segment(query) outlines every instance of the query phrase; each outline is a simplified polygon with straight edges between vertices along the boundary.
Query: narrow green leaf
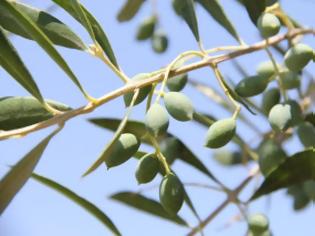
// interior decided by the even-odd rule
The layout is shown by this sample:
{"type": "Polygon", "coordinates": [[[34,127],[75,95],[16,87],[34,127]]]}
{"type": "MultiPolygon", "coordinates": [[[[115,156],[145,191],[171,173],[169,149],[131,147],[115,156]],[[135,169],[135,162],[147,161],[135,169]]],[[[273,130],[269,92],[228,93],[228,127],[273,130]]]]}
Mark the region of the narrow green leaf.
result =
{"type": "Polygon", "coordinates": [[[198,26],[197,18],[195,12],[194,0],[175,0],[174,5],[175,5],[178,12],[184,19],[188,25],[195,37],[198,42],[200,41],[199,31],[198,26]]]}
{"type": "MultiPolygon", "coordinates": [[[[0,130],[10,130],[20,128],[27,126],[49,119],[54,115],[47,111],[40,102],[33,97],[0,97],[0,130]]],[[[64,104],[50,100],[45,100],[49,105],[58,110],[62,111],[66,111],[71,109],[70,107],[64,104]]]]}
{"type": "MultiPolygon", "coordinates": [[[[38,28],[40,28],[51,41],[54,44],[70,48],[82,50],[86,50],[86,47],[79,37],[66,25],[51,15],[46,12],[18,2],[12,2],[13,6],[28,17],[38,28]]],[[[32,39],[32,37],[18,22],[3,6],[0,6],[0,25],[8,31],[26,38],[32,39]]]]}
{"type": "Polygon", "coordinates": [[[129,192],[120,192],[109,197],[112,199],[120,202],[125,204],[129,206],[145,212],[162,218],[176,223],[181,225],[188,226],[186,222],[181,218],[178,216],[172,216],[167,213],[160,204],[160,203],[152,199],[150,199],[144,196],[137,193],[129,192]]]}
{"type": "Polygon", "coordinates": [[[110,61],[118,68],[119,66],[116,59],[108,38],[105,33],[101,26],[95,18],[85,7],[80,4],[79,3],[80,7],[79,9],[74,9],[72,5],[72,2],[77,3],[79,2],[76,0],[51,0],[54,2],[64,9],[66,11],[80,23],[87,29],[90,34],[92,38],[96,40],[102,48],[110,61]],[[77,10],[80,10],[81,8],[82,12],[78,13],[77,10]]]}
{"type": "MultiPolygon", "coordinates": [[[[183,161],[197,169],[205,174],[209,177],[215,180],[215,178],[211,173],[199,159],[192,152],[182,141],[178,140],[180,144],[180,153],[178,153],[178,158],[183,161]]],[[[142,140],[141,141],[150,145],[152,145],[148,137],[145,135],[147,131],[146,130],[144,123],[137,121],[133,121],[129,120],[126,124],[125,129],[124,127],[124,132],[128,132],[132,133],[142,140]]],[[[114,131],[116,130],[121,120],[117,119],[100,118],[96,118],[94,119],[90,119],[89,121],[94,124],[100,127],[114,131]]],[[[176,137],[168,133],[167,136],[170,137],[176,137]]]]}
{"type": "Polygon", "coordinates": [[[23,29],[42,47],[46,52],[60,67],[70,78],[76,85],[85,96],[90,97],[86,93],[78,80],[70,68],[62,57],[58,52],[53,46],[49,38],[45,35],[41,29],[37,27],[35,23],[26,15],[18,10],[12,3],[11,1],[5,0],[0,1],[0,6],[8,12],[12,18],[14,18],[23,29]]]}
{"type": "Polygon", "coordinates": [[[243,3],[252,22],[256,25],[257,21],[259,17],[264,11],[266,7],[266,0],[242,0],[242,4],[243,3]]]}
{"type": "Polygon", "coordinates": [[[146,0],[126,0],[125,3],[120,10],[117,16],[117,18],[119,22],[123,22],[131,20],[137,13],[142,5],[145,1],[146,0]]]}
{"type": "Polygon", "coordinates": [[[238,41],[240,42],[241,41],[239,36],[233,25],[226,15],[223,8],[218,0],[195,0],[200,3],[211,16],[223,27],[238,41]]]}
{"type": "Polygon", "coordinates": [[[43,98],[37,86],[30,73],[19,56],[17,52],[6,36],[4,32],[0,26],[0,64],[13,78],[31,94],[36,98],[42,103],[43,103],[43,98]]]}
{"type": "Polygon", "coordinates": [[[27,154],[12,168],[0,182],[0,216],[15,196],[24,185],[30,177],[37,164],[41,157],[44,151],[52,137],[57,133],[53,132],[52,134],[47,137],[43,140],[27,154]]]}
{"type": "Polygon", "coordinates": [[[69,189],[56,182],[52,180],[42,176],[35,173],[34,172],[31,176],[33,179],[50,188],[58,192],[80,206],[96,218],[113,233],[116,235],[121,235],[121,234],[110,218],[103,212],[97,207],[93,204],[85,199],[79,196],[75,193],[69,189]]]}
{"type": "Polygon", "coordinates": [[[256,199],[262,196],[273,192],[282,188],[289,187],[293,185],[302,183],[308,180],[315,180],[315,149],[310,149],[305,151],[297,153],[291,157],[286,159],[286,161],[282,163],[279,167],[269,174],[261,185],[251,198],[250,200],[256,199]]]}

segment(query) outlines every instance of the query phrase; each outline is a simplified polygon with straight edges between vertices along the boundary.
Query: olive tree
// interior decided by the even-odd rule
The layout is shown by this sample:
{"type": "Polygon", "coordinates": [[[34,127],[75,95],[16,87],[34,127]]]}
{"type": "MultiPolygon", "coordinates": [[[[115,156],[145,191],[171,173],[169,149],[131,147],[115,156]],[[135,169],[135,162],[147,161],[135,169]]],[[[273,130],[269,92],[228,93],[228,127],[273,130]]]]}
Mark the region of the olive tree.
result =
{"type": "MultiPolygon", "coordinates": [[[[261,37],[256,43],[246,43],[238,32],[237,22],[231,21],[218,0],[171,0],[170,4],[176,16],[185,22],[196,42],[197,49],[182,52],[161,69],[149,72],[140,72],[131,77],[124,73],[111,45],[110,38],[92,13],[77,0],[51,0],[55,9],[62,9],[85,28],[93,43],[88,45],[68,26],[49,12],[12,0],[1,0],[0,5],[0,66],[31,95],[0,97],[0,139],[21,138],[50,127],[57,127],[54,131],[41,141],[14,165],[10,166],[0,183],[0,209],[1,215],[13,198],[30,178],[57,191],[85,209],[102,223],[115,235],[121,235],[121,231],[111,219],[110,211],[105,213],[94,204],[58,182],[33,172],[49,143],[63,130],[67,123],[79,116],[93,113],[96,109],[119,97],[123,97],[124,105],[120,108],[125,113],[123,117],[100,117],[88,119],[90,123],[114,133],[98,156],[81,176],[85,178],[103,165],[108,169],[117,168],[132,158],[137,160],[135,178],[139,185],[154,189],[156,198],[149,198],[144,191],[123,191],[110,195],[111,199],[187,228],[187,235],[203,234],[203,229],[230,204],[234,204],[239,210],[238,220],[248,225],[246,235],[263,236],[272,234],[266,214],[249,211],[250,204],[259,198],[268,196],[277,190],[284,189],[293,200],[293,208],[300,211],[315,199],[315,116],[313,111],[315,86],[314,77],[309,70],[315,60],[315,50],[305,42],[305,38],[314,38],[315,30],[296,21],[284,11],[280,2],[275,0],[235,0],[246,14],[261,37]],[[67,76],[81,93],[86,103],[77,107],[46,99],[11,40],[14,35],[34,41],[67,76]],[[58,49],[60,47],[81,51],[103,62],[124,85],[99,97],[93,96],[82,84],[58,49]],[[247,176],[239,181],[239,185],[232,187],[227,186],[222,175],[213,174],[210,166],[205,165],[202,158],[191,151],[189,144],[182,142],[182,138],[169,132],[171,116],[177,122],[185,122],[188,133],[193,131],[193,123],[205,128],[204,136],[198,140],[200,147],[212,151],[213,160],[228,168],[243,166],[247,176]],[[236,43],[232,45],[223,45],[213,48],[205,48],[198,25],[198,12],[202,7],[236,43]],[[209,215],[202,219],[195,207],[195,200],[186,189],[190,186],[204,188],[223,193],[222,202],[214,209],[209,209],[209,215]],[[187,84],[226,111],[229,116],[225,117],[219,112],[203,112],[201,104],[195,104],[191,95],[182,90],[187,84]],[[186,183],[180,178],[181,170],[172,167],[175,161],[185,163],[208,178],[209,183],[186,183]],[[249,74],[237,59],[264,51],[254,74],[249,74]],[[209,84],[195,80],[189,75],[199,69],[207,70],[216,78],[209,84]],[[185,203],[199,222],[193,226],[179,214],[185,203]],[[226,76],[222,66],[226,62],[237,70],[239,79],[235,81],[226,76]],[[283,147],[295,138],[299,139],[302,149],[298,148],[291,154],[283,147]],[[269,129],[261,132],[258,124],[252,121],[252,116],[258,116],[270,124],[269,129]],[[255,143],[248,141],[245,129],[239,127],[240,122],[256,133],[255,143]],[[129,117],[137,105],[145,110],[138,116],[143,118],[135,121],[129,117]],[[259,179],[259,186],[252,187],[246,196],[241,195],[254,179],[259,179]],[[160,177],[160,186],[153,185],[152,180],[160,177]],[[216,89],[214,82],[219,85],[220,90],[216,89]],[[232,151],[230,143],[236,147],[232,151]]],[[[147,18],[140,22],[135,38],[140,42],[148,41],[157,55],[167,51],[169,46],[168,36],[161,26],[159,13],[157,9],[158,1],[126,0],[117,14],[118,22],[132,21],[143,5],[151,4],[152,10],[147,18]]]]}

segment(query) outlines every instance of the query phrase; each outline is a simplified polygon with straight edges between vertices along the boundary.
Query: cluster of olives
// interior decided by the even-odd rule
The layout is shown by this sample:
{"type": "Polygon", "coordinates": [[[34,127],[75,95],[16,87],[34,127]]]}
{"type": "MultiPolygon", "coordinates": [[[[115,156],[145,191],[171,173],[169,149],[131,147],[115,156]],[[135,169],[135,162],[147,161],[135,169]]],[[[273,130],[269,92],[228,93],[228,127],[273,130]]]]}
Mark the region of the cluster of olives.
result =
{"type": "Polygon", "coordinates": [[[311,180],[310,180],[301,184],[292,186],[293,187],[288,188],[287,193],[293,197],[293,202],[294,200],[293,206],[295,210],[300,210],[306,207],[311,201],[315,201],[315,181],[311,180]]]}
{"type": "Polygon", "coordinates": [[[168,39],[166,33],[161,29],[156,29],[156,26],[158,22],[158,20],[157,16],[153,15],[143,20],[138,29],[137,34],[136,36],[137,40],[141,41],[149,39],[151,39],[151,45],[153,50],[157,53],[162,53],[166,51],[168,46],[168,39]]]}
{"type": "Polygon", "coordinates": [[[265,215],[261,214],[255,214],[248,217],[248,226],[249,228],[247,236],[272,236],[272,234],[269,228],[269,223],[268,219],[265,215]]]}

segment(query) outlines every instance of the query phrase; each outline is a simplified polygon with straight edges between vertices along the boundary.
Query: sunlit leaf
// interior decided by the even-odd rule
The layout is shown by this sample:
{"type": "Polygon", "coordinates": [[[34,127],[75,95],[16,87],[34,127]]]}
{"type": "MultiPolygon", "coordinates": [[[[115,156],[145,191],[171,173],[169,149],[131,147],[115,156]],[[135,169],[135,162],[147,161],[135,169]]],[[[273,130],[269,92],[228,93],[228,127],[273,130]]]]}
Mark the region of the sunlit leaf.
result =
{"type": "Polygon", "coordinates": [[[43,140],[35,147],[28,153],[14,166],[12,168],[3,178],[0,182],[0,216],[15,196],[24,185],[30,177],[37,164],[41,157],[51,138],[56,134],[54,132],[43,140]]]}
{"type": "Polygon", "coordinates": [[[117,18],[119,22],[123,22],[131,20],[137,13],[142,5],[145,1],[146,0],[126,0],[124,4],[120,10],[117,16],[117,18]]]}
{"type": "Polygon", "coordinates": [[[0,28],[0,64],[13,78],[31,94],[35,97],[41,102],[43,102],[43,98],[35,82],[32,77],[32,76],[26,67],[13,46],[8,39],[5,34],[1,27],[0,28]]]}
{"type": "Polygon", "coordinates": [[[50,179],[37,174],[33,173],[31,177],[35,180],[48,187],[58,192],[66,197],[70,200],[83,208],[92,215],[96,218],[113,233],[116,235],[121,235],[121,234],[110,218],[96,206],[87,200],[81,197],[69,189],[54,181],[50,179]]]}
{"type": "Polygon", "coordinates": [[[223,27],[237,40],[240,41],[239,35],[237,33],[232,23],[228,18],[225,13],[223,8],[218,0],[195,0],[200,3],[211,16],[223,27]]]}
{"type": "Polygon", "coordinates": [[[43,48],[46,52],[62,69],[76,85],[87,98],[88,96],[78,80],[70,68],[62,57],[58,52],[53,46],[52,42],[50,40],[43,32],[28,16],[21,12],[15,7],[11,1],[6,0],[2,0],[0,3],[0,7],[7,11],[10,16],[15,19],[22,28],[43,48]]]}
{"type": "MultiPolygon", "coordinates": [[[[51,41],[54,44],[70,48],[85,50],[86,48],[84,44],[78,36],[66,25],[48,13],[46,12],[18,2],[12,2],[13,6],[28,17],[39,28],[40,28],[51,41]]],[[[0,25],[8,31],[23,37],[30,39],[32,39],[32,36],[28,34],[27,30],[18,23],[15,17],[12,17],[10,13],[2,6],[0,6],[0,25]]]]}
{"type": "Polygon", "coordinates": [[[119,66],[116,59],[108,38],[105,33],[101,26],[95,18],[85,7],[80,4],[78,9],[78,1],[76,0],[51,0],[54,2],[64,9],[66,11],[79,22],[83,25],[90,34],[93,39],[95,37],[96,40],[104,51],[110,61],[118,68],[119,66]],[[72,7],[75,6],[72,4],[75,4],[76,8],[72,7]]]}
{"type": "Polygon", "coordinates": [[[172,216],[167,213],[160,204],[160,203],[152,199],[150,199],[140,194],[131,192],[120,192],[109,197],[112,199],[120,202],[144,212],[154,215],[181,225],[187,226],[187,224],[183,219],[178,216],[172,216]]]}
{"type": "Polygon", "coordinates": [[[268,175],[262,184],[250,199],[253,200],[258,198],[264,195],[269,194],[279,189],[289,187],[298,184],[302,183],[308,180],[315,180],[315,149],[312,149],[297,153],[291,157],[287,159],[268,175]]]}

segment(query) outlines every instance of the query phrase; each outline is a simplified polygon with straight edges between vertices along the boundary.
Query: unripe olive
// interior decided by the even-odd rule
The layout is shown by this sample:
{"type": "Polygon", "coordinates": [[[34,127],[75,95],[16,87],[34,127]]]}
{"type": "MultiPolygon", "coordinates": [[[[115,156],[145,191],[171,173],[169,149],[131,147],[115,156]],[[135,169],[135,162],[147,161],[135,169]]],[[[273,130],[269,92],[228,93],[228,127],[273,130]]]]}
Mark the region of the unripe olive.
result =
{"type": "Polygon", "coordinates": [[[137,40],[144,40],[148,39],[153,35],[157,20],[156,16],[151,16],[143,21],[140,25],[137,32],[137,37],[136,35],[137,40]]]}
{"type": "Polygon", "coordinates": [[[272,107],[280,102],[280,97],[281,97],[279,89],[275,88],[273,88],[267,91],[263,94],[262,107],[262,111],[263,109],[264,114],[268,115],[272,107]]]}
{"type": "Polygon", "coordinates": [[[164,95],[164,100],[165,106],[168,112],[171,116],[177,120],[182,121],[188,121],[192,119],[193,118],[194,108],[192,103],[190,99],[185,95],[179,92],[169,92],[164,95]]]}
{"type": "Polygon", "coordinates": [[[270,140],[263,141],[260,145],[258,149],[259,159],[258,161],[260,169],[264,176],[268,175],[274,170],[282,163],[283,163],[287,156],[283,149],[277,144],[276,144],[274,140],[270,140]]]}
{"type": "Polygon", "coordinates": [[[294,89],[300,87],[300,77],[296,72],[288,71],[284,73],[283,72],[282,78],[281,76],[283,88],[287,90],[292,89],[294,89]]]}
{"type": "Polygon", "coordinates": [[[165,134],[168,128],[169,124],[169,117],[167,112],[164,107],[163,108],[160,104],[154,103],[149,109],[146,114],[145,119],[145,124],[146,128],[150,134],[151,134],[155,137],[165,134]]]}
{"type": "Polygon", "coordinates": [[[160,149],[166,160],[169,165],[171,165],[180,154],[181,156],[182,148],[182,143],[175,137],[168,137],[164,139],[163,139],[160,144],[160,149]]]}
{"type": "Polygon", "coordinates": [[[308,147],[315,147],[315,127],[311,124],[308,122],[304,122],[298,126],[297,132],[299,139],[303,145],[307,148],[308,147]]]}
{"type": "Polygon", "coordinates": [[[309,198],[309,199],[314,200],[315,200],[315,182],[314,180],[310,180],[303,183],[303,189],[305,193],[309,198]]]}
{"type": "Polygon", "coordinates": [[[216,161],[222,165],[226,166],[230,166],[243,163],[242,162],[242,155],[241,153],[236,151],[237,152],[232,152],[227,150],[224,150],[214,153],[214,157],[216,161]]]}
{"type": "MultiPolygon", "coordinates": [[[[275,68],[272,62],[273,61],[264,61],[266,62],[261,62],[256,69],[256,71],[258,75],[266,78],[270,78],[271,76],[275,74],[275,68]]],[[[278,67],[281,65],[277,64],[278,67]]]]}
{"type": "Polygon", "coordinates": [[[173,174],[167,174],[163,179],[160,185],[159,192],[160,202],[164,209],[171,215],[176,215],[178,211],[179,211],[183,204],[184,198],[184,194],[185,194],[183,186],[178,177],[173,174]]]}
{"type": "Polygon", "coordinates": [[[269,222],[267,217],[263,214],[255,214],[250,216],[249,216],[248,220],[249,228],[254,234],[260,234],[268,230],[269,226],[269,222]]]}
{"type": "Polygon", "coordinates": [[[188,78],[188,75],[186,74],[182,74],[175,77],[173,77],[167,80],[167,86],[170,91],[178,92],[182,90],[185,86],[187,82],[188,78]]]}
{"type": "Polygon", "coordinates": [[[159,162],[157,158],[154,154],[148,154],[144,156],[139,160],[137,168],[135,174],[137,180],[139,184],[146,183],[147,183],[153,180],[157,174],[159,170],[159,162]]]}
{"type": "Polygon", "coordinates": [[[304,191],[300,191],[299,193],[294,196],[294,202],[293,206],[294,210],[301,210],[305,208],[310,202],[310,200],[306,193],[304,191]]]}
{"type": "Polygon", "coordinates": [[[219,120],[212,124],[208,130],[206,135],[206,139],[205,146],[211,148],[217,148],[221,147],[225,145],[232,139],[235,134],[236,128],[236,121],[232,118],[229,118],[225,119],[219,120]]]}
{"type": "Polygon", "coordinates": [[[165,33],[161,31],[158,31],[154,33],[152,37],[151,43],[153,50],[157,53],[161,53],[165,52],[168,46],[168,39],[165,33]]]}
{"type": "Polygon", "coordinates": [[[291,108],[292,120],[291,118],[290,126],[292,127],[298,125],[303,122],[304,119],[301,107],[300,106],[295,100],[290,100],[285,103],[288,104],[289,104],[291,108]]]}
{"type": "Polygon", "coordinates": [[[313,56],[313,50],[310,46],[300,43],[295,45],[287,51],[284,58],[286,66],[287,66],[289,70],[296,72],[300,71],[301,70],[309,63],[313,56]]]}
{"type": "Polygon", "coordinates": [[[239,96],[244,97],[249,97],[257,95],[263,92],[266,88],[268,84],[268,79],[265,77],[259,76],[255,75],[257,76],[251,76],[246,78],[242,80],[236,85],[235,90],[235,91],[239,96]]]}
{"type": "Polygon", "coordinates": [[[264,13],[258,18],[257,25],[259,30],[261,34],[264,38],[267,38],[275,35],[279,32],[281,25],[281,24],[278,18],[274,15],[270,13],[264,13]]]}
{"type": "MultiPolygon", "coordinates": [[[[150,92],[152,88],[151,84],[140,89],[139,93],[134,105],[136,105],[142,102],[147,96],[150,92]]],[[[141,73],[134,76],[131,81],[128,82],[127,85],[137,82],[138,82],[147,78],[151,75],[147,73],[141,73]]],[[[131,103],[134,93],[135,92],[130,92],[125,94],[124,95],[124,102],[126,106],[129,106],[130,102],[131,103]]]]}
{"type": "Polygon", "coordinates": [[[272,232],[268,229],[267,230],[261,233],[254,233],[253,231],[249,231],[247,235],[248,236],[273,236],[272,232]]]}
{"type": "Polygon", "coordinates": [[[112,167],[117,166],[125,162],[131,158],[137,151],[140,145],[140,142],[138,138],[134,135],[130,133],[122,133],[119,138],[114,145],[112,152],[105,161],[106,165],[108,169],[112,167]]]}
{"type": "Polygon", "coordinates": [[[273,106],[269,113],[268,119],[271,126],[274,130],[279,131],[285,131],[290,125],[292,118],[291,106],[288,104],[278,104],[274,106],[273,106]]]}

